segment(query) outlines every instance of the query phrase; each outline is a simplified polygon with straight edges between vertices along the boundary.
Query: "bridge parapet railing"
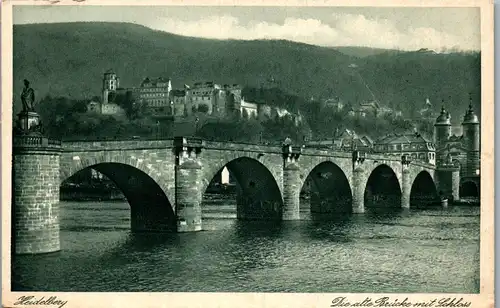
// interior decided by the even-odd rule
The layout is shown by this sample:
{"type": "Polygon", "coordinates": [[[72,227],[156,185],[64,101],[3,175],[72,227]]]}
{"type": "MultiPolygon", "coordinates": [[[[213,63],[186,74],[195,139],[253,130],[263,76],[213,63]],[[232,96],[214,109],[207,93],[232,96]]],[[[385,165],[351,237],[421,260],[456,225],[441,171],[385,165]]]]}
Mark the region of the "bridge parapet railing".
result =
{"type": "Polygon", "coordinates": [[[367,153],[366,155],[366,159],[369,160],[389,161],[401,162],[401,157],[398,155],[391,155],[383,154],[367,153]]]}
{"type": "Polygon", "coordinates": [[[204,149],[218,149],[238,151],[264,152],[269,153],[282,153],[282,147],[280,146],[267,144],[249,143],[232,142],[210,141],[204,141],[204,149]]]}
{"type": "Polygon", "coordinates": [[[302,155],[309,156],[333,156],[343,158],[351,158],[352,156],[352,152],[343,151],[338,149],[328,149],[322,148],[306,147],[302,149],[302,155]]]}
{"type": "Polygon", "coordinates": [[[432,164],[421,161],[411,161],[411,165],[414,165],[430,169],[436,169],[436,166],[432,164]]]}
{"type": "Polygon", "coordinates": [[[14,135],[13,138],[13,147],[16,148],[50,148],[59,149],[61,146],[61,141],[47,138],[48,137],[33,135],[14,135]]]}
{"type": "Polygon", "coordinates": [[[194,147],[199,148],[204,147],[204,140],[200,138],[194,137],[174,137],[173,141],[173,145],[176,147],[194,147]]]}
{"type": "Polygon", "coordinates": [[[149,149],[168,148],[172,148],[174,143],[172,139],[167,139],[165,140],[115,140],[103,141],[99,140],[79,141],[63,141],[62,146],[64,151],[98,151],[100,150],[115,151],[131,149],[149,149]]]}

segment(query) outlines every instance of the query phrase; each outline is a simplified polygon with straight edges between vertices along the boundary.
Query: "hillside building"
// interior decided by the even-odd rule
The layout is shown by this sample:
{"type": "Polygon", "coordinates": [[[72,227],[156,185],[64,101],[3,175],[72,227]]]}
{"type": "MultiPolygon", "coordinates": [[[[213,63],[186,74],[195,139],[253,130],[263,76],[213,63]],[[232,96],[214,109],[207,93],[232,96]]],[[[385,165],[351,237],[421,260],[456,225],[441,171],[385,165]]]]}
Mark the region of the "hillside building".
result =
{"type": "Polygon", "coordinates": [[[173,106],[172,107],[171,93],[172,89],[171,80],[161,77],[153,79],[146,77],[141,83],[140,87],[130,88],[121,90],[126,92],[131,91],[136,98],[140,101],[140,103],[144,104],[151,110],[153,114],[164,115],[171,115],[173,106]]]}
{"type": "Polygon", "coordinates": [[[224,117],[231,115],[236,111],[240,109],[240,106],[235,106],[241,101],[241,88],[238,84],[221,86],[212,82],[204,82],[206,83],[197,82],[191,87],[187,85],[184,86],[184,90],[173,90],[171,95],[173,107],[173,115],[176,117],[189,116],[200,112],[209,115],[224,117]]]}
{"type": "Polygon", "coordinates": [[[186,89],[182,90],[177,90],[177,89],[171,91],[171,97],[173,104],[173,115],[176,117],[184,117],[188,115],[187,108],[188,108],[187,103],[186,89]]]}
{"type": "Polygon", "coordinates": [[[273,109],[269,105],[265,104],[258,104],[257,107],[257,112],[260,120],[264,120],[269,119],[271,118],[273,109]]]}
{"type": "Polygon", "coordinates": [[[323,101],[323,107],[326,108],[330,108],[338,112],[342,111],[346,106],[346,105],[341,98],[337,97],[333,98],[330,98],[323,101]]]}
{"type": "Polygon", "coordinates": [[[358,108],[356,110],[357,116],[365,117],[368,116],[377,116],[380,106],[378,102],[374,101],[369,101],[371,102],[365,102],[360,104],[358,108]]]}
{"type": "Polygon", "coordinates": [[[388,115],[396,117],[401,117],[403,112],[398,111],[386,106],[381,105],[376,101],[370,101],[363,103],[359,104],[359,106],[350,108],[347,114],[353,117],[382,117],[388,115]]]}
{"type": "Polygon", "coordinates": [[[93,100],[91,100],[87,105],[87,112],[92,113],[96,113],[100,114],[102,111],[101,107],[101,103],[97,101],[93,100]]]}
{"type": "Polygon", "coordinates": [[[420,161],[432,164],[436,164],[436,149],[434,143],[427,139],[417,132],[410,134],[394,134],[388,135],[376,141],[374,147],[374,153],[382,153],[399,157],[405,155],[414,161],[420,161]]]}
{"type": "Polygon", "coordinates": [[[235,109],[234,103],[241,101],[241,88],[239,85],[235,84],[231,86],[227,85],[221,86],[210,81],[204,83],[198,82],[194,84],[192,88],[187,87],[186,94],[186,101],[188,114],[189,113],[203,112],[209,115],[217,115],[224,117],[231,114],[235,109]]]}
{"type": "Polygon", "coordinates": [[[426,120],[432,119],[433,121],[436,117],[436,113],[433,111],[433,107],[428,97],[425,101],[424,106],[418,111],[418,115],[421,119],[426,120]]]}
{"type": "Polygon", "coordinates": [[[257,119],[258,117],[258,106],[260,105],[255,102],[251,102],[247,101],[243,98],[242,98],[239,103],[236,103],[236,109],[239,109],[239,111],[242,117],[248,119],[252,118],[257,119]]]}
{"type": "Polygon", "coordinates": [[[362,103],[355,107],[353,107],[348,111],[348,115],[350,116],[359,117],[365,117],[369,116],[373,117],[377,116],[380,106],[377,101],[369,101],[371,102],[366,102],[362,103]]]}
{"type": "Polygon", "coordinates": [[[379,117],[385,116],[388,115],[395,115],[395,112],[390,108],[386,106],[380,106],[380,107],[376,112],[376,116],[379,117]]]}
{"type": "Polygon", "coordinates": [[[322,147],[342,151],[346,151],[348,152],[358,150],[362,150],[367,152],[371,152],[373,148],[373,141],[370,137],[366,136],[360,137],[355,131],[347,129],[336,129],[333,138],[329,140],[321,140],[317,141],[313,140],[307,142],[305,145],[315,147],[322,147]]]}
{"type": "Polygon", "coordinates": [[[100,110],[101,114],[106,115],[121,115],[125,114],[125,110],[121,107],[118,105],[114,103],[108,103],[106,104],[102,104],[100,110]]]}
{"type": "Polygon", "coordinates": [[[110,69],[104,73],[103,81],[102,86],[102,104],[104,105],[112,102],[112,99],[113,95],[116,95],[116,92],[119,87],[119,79],[116,74],[112,69],[110,69]]]}

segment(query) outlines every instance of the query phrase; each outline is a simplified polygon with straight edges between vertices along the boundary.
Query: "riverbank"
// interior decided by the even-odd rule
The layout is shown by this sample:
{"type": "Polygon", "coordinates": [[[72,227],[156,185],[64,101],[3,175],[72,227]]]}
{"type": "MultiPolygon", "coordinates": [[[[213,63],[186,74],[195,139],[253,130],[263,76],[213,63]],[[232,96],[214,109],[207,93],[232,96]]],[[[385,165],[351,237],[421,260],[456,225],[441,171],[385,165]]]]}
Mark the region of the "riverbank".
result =
{"type": "Polygon", "coordinates": [[[74,185],[61,186],[60,191],[60,200],[63,201],[125,201],[126,198],[120,190],[114,187],[111,187],[107,185],[78,185],[74,184],[74,185]]]}

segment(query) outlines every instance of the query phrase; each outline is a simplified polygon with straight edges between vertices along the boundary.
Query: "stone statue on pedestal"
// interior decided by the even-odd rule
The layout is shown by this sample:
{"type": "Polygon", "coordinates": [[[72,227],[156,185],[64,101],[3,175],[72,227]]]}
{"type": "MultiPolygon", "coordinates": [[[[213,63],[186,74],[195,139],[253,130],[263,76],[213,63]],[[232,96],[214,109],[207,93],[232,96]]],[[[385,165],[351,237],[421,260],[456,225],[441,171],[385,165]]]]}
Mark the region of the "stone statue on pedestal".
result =
{"type": "Polygon", "coordinates": [[[24,84],[25,86],[22,92],[21,97],[22,102],[23,106],[23,111],[26,112],[30,111],[34,111],[34,103],[35,99],[34,90],[29,86],[30,84],[28,80],[24,79],[24,84]]]}
{"type": "Polygon", "coordinates": [[[21,98],[23,106],[23,109],[18,115],[17,125],[14,128],[14,132],[17,134],[29,134],[42,135],[42,125],[40,121],[38,113],[35,112],[34,107],[35,97],[34,90],[29,86],[30,84],[28,80],[24,79],[24,84],[25,86],[21,94],[21,98]]]}

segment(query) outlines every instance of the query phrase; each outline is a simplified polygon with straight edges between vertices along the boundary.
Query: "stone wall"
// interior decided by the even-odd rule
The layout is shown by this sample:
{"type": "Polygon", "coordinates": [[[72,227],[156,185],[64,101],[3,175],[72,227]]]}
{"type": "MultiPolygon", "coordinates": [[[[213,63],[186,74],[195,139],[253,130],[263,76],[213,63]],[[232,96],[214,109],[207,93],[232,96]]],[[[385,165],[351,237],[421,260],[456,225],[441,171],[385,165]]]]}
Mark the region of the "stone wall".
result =
{"type": "Polygon", "coordinates": [[[13,167],[13,185],[12,206],[13,226],[12,243],[16,254],[30,254],[51,252],[60,250],[59,237],[59,157],[58,148],[41,148],[14,148],[13,167]]]}

